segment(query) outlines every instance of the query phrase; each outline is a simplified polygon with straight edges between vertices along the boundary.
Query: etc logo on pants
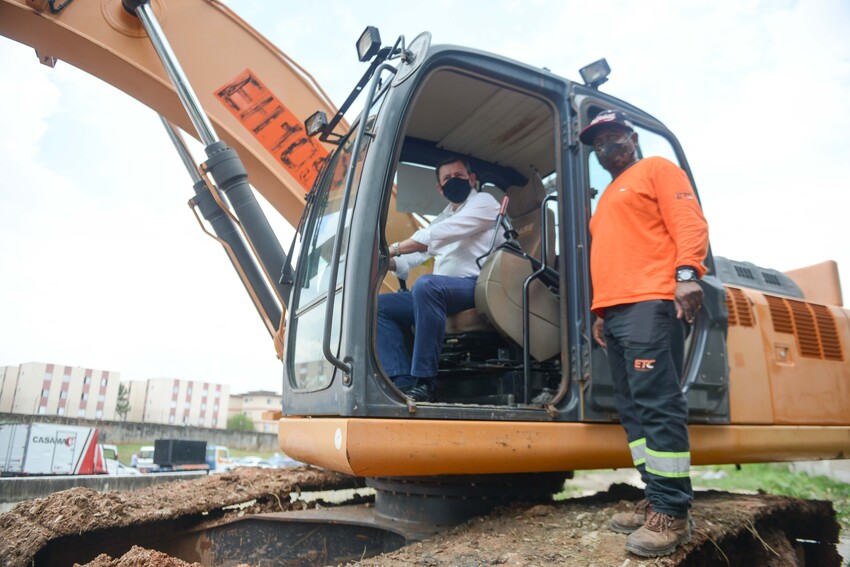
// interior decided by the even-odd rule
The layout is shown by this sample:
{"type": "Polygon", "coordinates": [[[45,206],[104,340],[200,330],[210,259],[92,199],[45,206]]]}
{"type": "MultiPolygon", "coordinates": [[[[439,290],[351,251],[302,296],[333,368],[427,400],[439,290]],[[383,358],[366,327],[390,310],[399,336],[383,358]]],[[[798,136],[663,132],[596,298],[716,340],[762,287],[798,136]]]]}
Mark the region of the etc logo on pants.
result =
{"type": "Polygon", "coordinates": [[[643,371],[643,372],[654,369],[654,367],[656,360],[654,359],[635,359],[634,364],[634,368],[639,371],[643,371]]]}

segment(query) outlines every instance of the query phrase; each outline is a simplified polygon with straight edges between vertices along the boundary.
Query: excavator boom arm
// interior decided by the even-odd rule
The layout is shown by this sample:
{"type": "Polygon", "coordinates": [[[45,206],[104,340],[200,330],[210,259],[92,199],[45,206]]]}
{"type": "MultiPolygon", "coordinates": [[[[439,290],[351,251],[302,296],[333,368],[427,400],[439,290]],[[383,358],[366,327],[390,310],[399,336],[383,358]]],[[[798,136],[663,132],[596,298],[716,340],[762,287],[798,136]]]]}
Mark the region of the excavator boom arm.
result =
{"type": "MultiPolygon", "coordinates": [[[[296,224],[303,209],[305,192],[309,190],[328,149],[304,134],[303,120],[319,109],[332,116],[336,110],[325,93],[304,70],[217,0],[150,0],[150,4],[218,136],[240,155],[252,184],[292,225],[296,224]]],[[[46,1],[28,0],[0,0],[0,34],[35,48],[41,62],[52,66],[58,60],[67,62],[129,94],[187,132],[197,135],[140,21],[123,8],[121,0],[68,1],[58,7],[46,1]]]]}

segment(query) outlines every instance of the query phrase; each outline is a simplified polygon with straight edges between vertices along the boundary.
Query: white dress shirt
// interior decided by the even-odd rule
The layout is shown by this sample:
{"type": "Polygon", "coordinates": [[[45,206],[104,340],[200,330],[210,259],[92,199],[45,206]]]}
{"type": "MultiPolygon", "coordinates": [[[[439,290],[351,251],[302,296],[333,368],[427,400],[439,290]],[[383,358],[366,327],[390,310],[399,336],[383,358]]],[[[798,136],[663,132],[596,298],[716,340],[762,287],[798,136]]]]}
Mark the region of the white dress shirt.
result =
{"type": "MultiPolygon", "coordinates": [[[[451,203],[440,213],[428,227],[419,230],[410,237],[415,241],[429,247],[426,251],[403,255],[395,258],[396,268],[394,274],[401,279],[407,279],[409,270],[427,261],[431,258],[435,258],[433,274],[457,277],[477,277],[480,272],[475,260],[489,251],[496,230],[495,221],[500,209],[500,205],[491,194],[474,191],[457,210],[453,210],[451,203]]],[[[496,247],[505,242],[504,236],[499,230],[496,247]]]]}

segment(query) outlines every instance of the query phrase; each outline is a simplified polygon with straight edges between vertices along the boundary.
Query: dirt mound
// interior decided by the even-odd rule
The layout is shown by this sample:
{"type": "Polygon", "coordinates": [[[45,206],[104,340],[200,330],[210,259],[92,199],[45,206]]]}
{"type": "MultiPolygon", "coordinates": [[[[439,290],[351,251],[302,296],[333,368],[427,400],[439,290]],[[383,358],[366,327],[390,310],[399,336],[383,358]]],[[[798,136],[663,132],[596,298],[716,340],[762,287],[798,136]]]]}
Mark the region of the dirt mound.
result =
{"type": "MultiPolygon", "coordinates": [[[[691,541],[670,557],[646,560],[624,552],[625,536],[608,530],[608,520],[613,513],[630,508],[643,492],[628,485],[613,485],[605,493],[548,504],[509,506],[446,531],[427,540],[353,564],[380,567],[420,566],[425,567],[497,565],[658,566],[762,565],[780,567],[802,564],[839,567],[841,561],[835,549],[839,530],[831,503],[767,495],[746,495],[711,492],[697,492],[692,514],[697,526],[691,541]]],[[[68,490],[43,499],[22,503],[0,518],[0,565],[17,566],[46,564],[67,565],[75,560],[89,567],[176,567],[197,566],[155,550],[159,538],[209,522],[227,519],[229,514],[242,515],[290,509],[303,503],[289,504],[289,492],[351,487],[353,479],[315,469],[305,468],[280,471],[251,469],[232,474],[162,485],[131,493],[100,494],[81,489],[68,490]],[[70,552],[85,542],[88,532],[98,547],[88,550],[87,559],[69,559],[70,552]],[[136,543],[137,547],[108,549],[110,539],[136,543]],[[222,510],[226,505],[253,503],[230,510],[222,510]]]]}
{"type": "Polygon", "coordinates": [[[289,493],[301,490],[320,490],[353,486],[353,478],[306,466],[289,469],[242,469],[227,474],[211,475],[196,479],[156,485],[138,491],[100,493],[84,488],[76,488],[55,493],[44,498],[22,502],[0,517],[0,565],[7,567],[22,567],[30,565],[37,555],[50,541],[91,532],[162,522],[211,513],[227,506],[257,500],[262,504],[270,501],[281,509],[289,502],[289,493]]]}
{"type": "Polygon", "coordinates": [[[628,510],[643,494],[633,487],[613,486],[608,493],[546,505],[509,507],[484,518],[479,518],[427,540],[363,562],[370,567],[398,567],[414,565],[425,567],[499,565],[545,566],[556,565],[614,567],[650,565],[657,567],[683,566],[706,567],[745,565],[780,567],[801,565],[797,558],[805,556],[807,565],[839,567],[841,560],[834,545],[838,540],[838,525],[830,502],[806,501],[771,495],[745,495],[716,492],[697,492],[692,512],[697,527],[691,541],[669,557],[646,560],[624,551],[626,536],[608,530],[608,520],[615,512],[628,510]],[[612,501],[627,495],[628,500],[612,501]],[[819,543],[800,543],[799,539],[819,543]]]}
{"type": "Polygon", "coordinates": [[[114,559],[103,553],[93,561],[87,564],[87,567],[144,567],[148,566],[167,567],[204,567],[197,563],[188,563],[184,561],[167,556],[166,554],[134,546],[131,550],[118,559],[114,559]]]}

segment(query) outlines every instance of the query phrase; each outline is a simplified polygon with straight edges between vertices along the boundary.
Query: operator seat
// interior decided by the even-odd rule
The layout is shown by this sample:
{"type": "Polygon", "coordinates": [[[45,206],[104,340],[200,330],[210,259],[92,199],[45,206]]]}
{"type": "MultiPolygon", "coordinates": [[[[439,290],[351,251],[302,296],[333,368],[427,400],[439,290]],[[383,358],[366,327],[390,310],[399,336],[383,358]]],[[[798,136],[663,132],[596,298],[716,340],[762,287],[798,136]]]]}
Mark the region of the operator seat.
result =
{"type": "MultiPolygon", "coordinates": [[[[499,333],[509,338],[519,345],[523,345],[523,289],[525,280],[536,270],[530,259],[521,252],[508,247],[502,247],[493,252],[486,261],[475,286],[475,303],[479,316],[493,325],[499,333]]],[[[533,279],[529,286],[529,354],[540,363],[560,354],[560,301],[557,291],[557,278],[544,278],[533,279]]]]}
{"type": "MultiPolygon", "coordinates": [[[[511,259],[501,261],[488,269],[495,254],[502,252],[498,250],[492,253],[484,263],[482,275],[486,270],[493,280],[483,288],[490,291],[484,291],[479,299],[478,284],[476,288],[476,308],[465,310],[446,318],[446,334],[459,334],[471,332],[500,332],[522,345],[522,281],[533,271],[528,259],[523,259],[524,265],[518,265],[511,259]],[[514,308],[505,308],[512,303],[496,291],[497,286],[504,286],[508,284],[507,274],[502,272],[509,267],[520,270],[511,279],[510,285],[511,291],[510,296],[515,300],[517,278],[519,282],[519,315],[514,308]],[[483,305],[489,297],[499,306],[488,309],[483,305]],[[504,320],[516,318],[514,324],[504,320]],[[515,338],[517,327],[519,331],[519,339],[515,338]],[[510,328],[515,332],[505,332],[510,328]],[[500,322],[494,326],[493,321],[500,322]]],[[[518,235],[516,239],[524,252],[535,258],[539,258],[541,253],[542,231],[540,220],[540,207],[546,195],[540,174],[533,172],[526,186],[511,186],[505,191],[509,199],[507,212],[518,235]]],[[[555,261],[554,230],[554,214],[548,210],[549,218],[547,239],[547,265],[553,266],[555,261]]],[[[547,354],[551,349],[546,347],[537,354],[547,354]]],[[[532,313],[539,303],[531,301],[532,313]]],[[[534,331],[536,326],[532,325],[532,337],[538,336],[534,331]]],[[[539,358],[533,354],[539,349],[532,347],[532,357],[539,358]]],[[[557,309],[551,313],[557,318],[557,309]]],[[[531,297],[540,293],[532,291],[531,297]]],[[[536,289],[536,285],[532,285],[532,290],[536,289]]]]}

